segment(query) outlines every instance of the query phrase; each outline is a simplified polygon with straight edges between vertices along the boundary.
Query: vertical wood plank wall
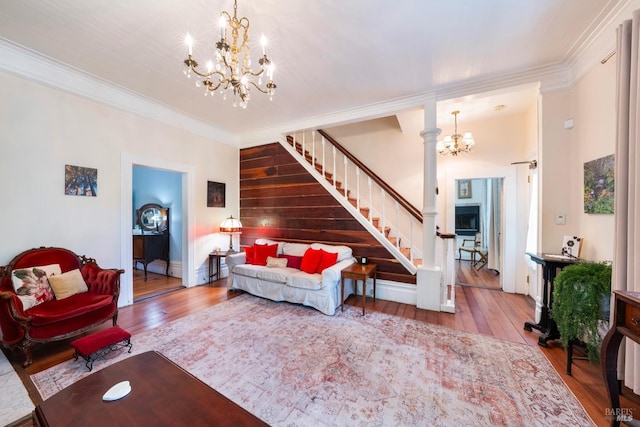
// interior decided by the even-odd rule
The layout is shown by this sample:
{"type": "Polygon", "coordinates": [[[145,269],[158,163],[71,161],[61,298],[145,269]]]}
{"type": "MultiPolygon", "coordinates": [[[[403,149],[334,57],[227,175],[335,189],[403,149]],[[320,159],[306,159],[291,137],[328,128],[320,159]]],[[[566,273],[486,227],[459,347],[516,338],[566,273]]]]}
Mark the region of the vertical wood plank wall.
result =
{"type": "Polygon", "coordinates": [[[415,284],[417,279],[405,270],[377,240],[363,227],[300,164],[278,143],[264,145],[240,150],[240,218],[244,228],[240,241],[241,245],[252,245],[257,238],[266,238],[293,242],[310,243],[315,242],[346,245],[352,248],[356,258],[365,256],[378,265],[378,278],[383,279],[415,284]]]}

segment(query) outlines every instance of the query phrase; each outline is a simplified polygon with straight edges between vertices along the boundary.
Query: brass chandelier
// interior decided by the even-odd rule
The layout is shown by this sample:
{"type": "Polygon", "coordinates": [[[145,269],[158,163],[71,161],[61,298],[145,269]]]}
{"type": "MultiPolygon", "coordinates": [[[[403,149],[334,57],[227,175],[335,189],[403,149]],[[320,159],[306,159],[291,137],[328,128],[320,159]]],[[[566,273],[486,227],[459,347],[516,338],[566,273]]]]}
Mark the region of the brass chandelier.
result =
{"type": "Polygon", "coordinates": [[[458,133],[457,122],[457,116],[461,111],[453,111],[455,125],[454,134],[446,136],[443,141],[438,141],[436,147],[438,153],[445,156],[449,155],[456,156],[460,153],[465,153],[470,152],[475,143],[471,132],[465,132],[464,135],[458,133]]]}
{"type": "Polygon", "coordinates": [[[215,61],[209,60],[206,65],[206,71],[198,69],[198,63],[193,57],[193,40],[188,33],[186,37],[186,43],[188,47],[188,57],[184,62],[185,66],[184,73],[188,79],[193,73],[204,80],[197,79],[195,83],[196,87],[205,87],[205,96],[209,95],[213,96],[218,89],[225,100],[228,89],[232,89],[234,98],[233,105],[246,108],[250,99],[250,90],[252,85],[259,91],[268,95],[271,101],[275,92],[276,86],[273,80],[274,65],[267,55],[266,50],[267,41],[265,35],[261,37],[262,55],[258,61],[260,68],[254,71],[251,67],[251,63],[249,43],[249,19],[245,17],[238,19],[237,14],[237,0],[234,0],[233,16],[224,10],[220,16],[220,39],[216,44],[215,61]],[[268,81],[263,89],[263,75],[268,81]],[[229,32],[232,40],[226,39],[229,32]]]}

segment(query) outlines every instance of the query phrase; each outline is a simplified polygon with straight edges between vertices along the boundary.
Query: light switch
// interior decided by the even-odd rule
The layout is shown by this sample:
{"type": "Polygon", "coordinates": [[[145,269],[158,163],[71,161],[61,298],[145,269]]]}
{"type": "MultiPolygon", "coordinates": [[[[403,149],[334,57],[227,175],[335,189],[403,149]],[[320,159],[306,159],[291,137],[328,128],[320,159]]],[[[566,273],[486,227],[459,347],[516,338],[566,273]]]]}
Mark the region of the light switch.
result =
{"type": "Polygon", "coordinates": [[[555,224],[558,225],[565,225],[566,223],[566,218],[565,213],[556,213],[555,216],[555,224]]]}

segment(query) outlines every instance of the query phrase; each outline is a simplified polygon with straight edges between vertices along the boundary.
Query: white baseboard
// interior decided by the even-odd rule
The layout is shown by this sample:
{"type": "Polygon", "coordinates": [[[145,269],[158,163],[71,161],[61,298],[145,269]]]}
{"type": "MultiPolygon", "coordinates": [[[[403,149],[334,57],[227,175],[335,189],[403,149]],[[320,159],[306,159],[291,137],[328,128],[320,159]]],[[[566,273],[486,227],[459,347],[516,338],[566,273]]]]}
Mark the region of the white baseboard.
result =
{"type": "MultiPolygon", "coordinates": [[[[406,304],[415,305],[417,300],[416,285],[378,279],[376,281],[376,299],[382,299],[406,304]]],[[[373,283],[372,279],[367,280],[366,293],[368,297],[373,297],[373,283]]],[[[362,282],[358,280],[357,291],[356,289],[357,295],[362,295],[362,282]]]]}
{"type": "MultiPolygon", "coordinates": [[[[209,272],[208,265],[205,264],[198,269],[196,271],[197,282],[196,285],[200,285],[205,284],[209,282],[209,272]]],[[[221,266],[221,278],[226,278],[229,276],[229,272],[228,268],[226,264],[222,263],[221,266]]]]}
{"type": "MultiPolygon", "coordinates": [[[[147,272],[155,273],[164,275],[166,271],[166,262],[157,260],[152,262],[147,265],[147,272]]],[[[178,278],[182,278],[182,263],[178,261],[170,261],[168,275],[172,277],[178,278]]],[[[142,263],[134,263],[134,267],[138,270],[144,270],[142,263]]]]}

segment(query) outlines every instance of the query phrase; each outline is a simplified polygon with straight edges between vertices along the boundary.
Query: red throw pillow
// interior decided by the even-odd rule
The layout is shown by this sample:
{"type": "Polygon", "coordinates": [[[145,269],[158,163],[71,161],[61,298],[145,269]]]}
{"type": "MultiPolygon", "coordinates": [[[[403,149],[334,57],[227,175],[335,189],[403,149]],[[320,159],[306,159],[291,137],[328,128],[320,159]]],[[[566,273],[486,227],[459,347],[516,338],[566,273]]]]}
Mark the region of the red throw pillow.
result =
{"type": "Polygon", "coordinates": [[[306,251],[301,261],[300,270],[311,274],[315,273],[320,263],[322,257],[322,253],[320,249],[317,250],[309,248],[306,251]]]}
{"type": "Polygon", "coordinates": [[[248,246],[244,248],[244,249],[246,256],[246,264],[252,264],[254,263],[255,249],[253,246],[248,246]]]}
{"type": "Polygon", "coordinates": [[[320,248],[321,255],[321,259],[316,271],[317,273],[321,273],[324,269],[332,266],[336,264],[338,253],[328,252],[320,248]]]}
{"type": "Polygon", "coordinates": [[[282,258],[286,258],[287,260],[287,267],[296,268],[296,269],[300,269],[302,258],[301,256],[289,255],[282,254],[278,257],[282,258]]]}
{"type": "Polygon", "coordinates": [[[255,250],[254,261],[254,265],[261,265],[266,266],[268,256],[274,257],[278,257],[277,256],[278,243],[271,245],[266,244],[264,245],[254,245],[255,250]]]}

